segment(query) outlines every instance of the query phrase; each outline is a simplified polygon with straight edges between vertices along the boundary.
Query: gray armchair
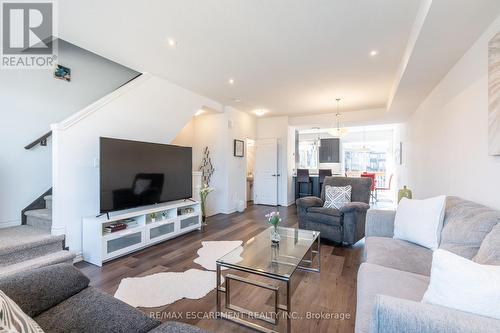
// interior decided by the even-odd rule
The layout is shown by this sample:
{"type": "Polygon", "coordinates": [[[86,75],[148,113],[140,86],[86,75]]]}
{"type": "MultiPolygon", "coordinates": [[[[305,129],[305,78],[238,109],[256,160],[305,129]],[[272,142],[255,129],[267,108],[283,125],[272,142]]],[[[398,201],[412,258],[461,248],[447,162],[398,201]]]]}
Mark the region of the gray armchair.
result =
{"type": "Polygon", "coordinates": [[[320,231],[321,237],[336,243],[341,243],[345,245],[352,245],[364,237],[365,228],[366,212],[370,208],[369,204],[372,179],[368,178],[325,177],[321,193],[321,198],[315,197],[308,197],[300,198],[296,201],[299,224],[299,228],[304,229],[320,231]],[[340,209],[328,208],[323,207],[325,198],[324,190],[326,185],[335,186],[352,186],[351,198],[351,202],[340,209]]]}

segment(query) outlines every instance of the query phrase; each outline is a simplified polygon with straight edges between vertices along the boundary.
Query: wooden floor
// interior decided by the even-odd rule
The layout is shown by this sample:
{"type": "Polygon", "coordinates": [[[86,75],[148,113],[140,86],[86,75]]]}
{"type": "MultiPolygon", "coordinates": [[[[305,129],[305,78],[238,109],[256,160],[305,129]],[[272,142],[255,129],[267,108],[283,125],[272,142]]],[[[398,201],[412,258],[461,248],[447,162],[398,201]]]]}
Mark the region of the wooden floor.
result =
{"type": "MultiPolygon", "coordinates": [[[[208,219],[209,225],[204,232],[196,231],[104,264],[102,268],[83,262],[76,265],[91,279],[91,285],[110,294],[114,294],[121,280],[126,277],[142,276],[167,271],[180,272],[193,268],[204,269],[193,262],[202,240],[239,240],[246,241],[268,227],[264,215],[277,208],[255,205],[249,206],[245,213],[236,213],[228,215],[217,215],[208,219]]],[[[342,248],[327,244],[322,244],[321,253],[321,273],[297,271],[293,276],[292,310],[296,319],[292,320],[292,332],[353,332],[356,301],[356,277],[360,262],[361,248],[342,248]]],[[[212,319],[215,312],[215,290],[202,299],[196,300],[183,299],[167,306],[156,308],[140,308],[148,315],[155,316],[163,321],[175,320],[189,323],[210,331],[219,333],[250,332],[254,331],[222,319],[212,319]]],[[[234,303],[247,304],[254,305],[256,310],[270,305],[269,296],[263,295],[259,296],[258,292],[248,293],[242,291],[235,294],[234,303]]],[[[283,218],[283,226],[298,226],[295,206],[278,208],[283,218]]],[[[285,321],[281,320],[280,332],[284,330],[285,321]]]]}

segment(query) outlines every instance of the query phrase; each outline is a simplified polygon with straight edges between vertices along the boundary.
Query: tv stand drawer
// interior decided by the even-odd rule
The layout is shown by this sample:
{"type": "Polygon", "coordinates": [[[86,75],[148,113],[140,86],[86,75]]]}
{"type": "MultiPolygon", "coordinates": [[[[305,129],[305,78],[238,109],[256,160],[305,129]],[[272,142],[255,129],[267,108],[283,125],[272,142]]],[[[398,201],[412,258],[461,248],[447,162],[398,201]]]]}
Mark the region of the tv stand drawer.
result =
{"type": "Polygon", "coordinates": [[[200,224],[200,220],[199,215],[195,215],[195,216],[188,217],[180,220],[180,230],[192,227],[200,224]]]}
{"type": "Polygon", "coordinates": [[[137,249],[143,246],[144,236],[143,230],[139,230],[116,238],[110,239],[103,238],[103,255],[105,259],[109,259],[132,251],[137,249]]]}
{"type": "Polygon", "coordinates": [[[175,223],[175,221],[174,221],[166,223],[152,226],[150,226],[147,230],[147,238],[148,242],[157,242],[174,236],[176,232],[175,223]]]}

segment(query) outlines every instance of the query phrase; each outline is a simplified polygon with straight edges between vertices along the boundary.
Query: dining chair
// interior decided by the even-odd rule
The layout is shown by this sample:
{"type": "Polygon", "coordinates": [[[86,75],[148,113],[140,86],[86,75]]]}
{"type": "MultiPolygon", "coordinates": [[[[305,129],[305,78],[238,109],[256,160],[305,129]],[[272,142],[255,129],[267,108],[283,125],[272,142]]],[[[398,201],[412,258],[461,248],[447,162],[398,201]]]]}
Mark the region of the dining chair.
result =
{"type": "Polygon", "coordinates": [[[309,171],[308,169],[297,169],[297,175],[296,180],[298,184],[299,195],[298,195],[300,199],[300,197],[311,196],[312,194],[312,183],[310,178],[309,171]],[[307,190],[306,192],[302,192],[303,186],[305,183],[307,186],[307,190]]]}

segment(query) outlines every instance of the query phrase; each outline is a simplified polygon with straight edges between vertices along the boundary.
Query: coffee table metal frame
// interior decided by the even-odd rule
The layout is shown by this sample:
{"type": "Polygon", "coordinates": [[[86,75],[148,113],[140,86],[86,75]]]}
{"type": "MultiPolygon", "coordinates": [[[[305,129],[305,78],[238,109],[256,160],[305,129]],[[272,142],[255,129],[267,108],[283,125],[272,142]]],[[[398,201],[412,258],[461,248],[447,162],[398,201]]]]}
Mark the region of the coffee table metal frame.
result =
{"type": "MultiPolygon", "coordinates": [[[[286,313],[287,325],[287,332],[291,333],[291,279],[295,270],[289,276],[277,275],[232,264],[221,262],[217,259],[216,266],[216,316],[265,333],[279,333],[277,331],[247,320],[231,316],[221,311],[221,300],[219,293],[225,293],[225,308],[238,313],[251,316],[252,318],[257,319],[276,326],[279,324],[279,311],[283,311],[286,313]],[[232,280],[250,285],[272,291],[274,294],[274,313],[276,317],[271,319],[264,316],[254,315],[249,310],[231,304],[231,282],[232,280]],[[286,301],[284,305],[279,302],[279,287],[272,285],[231,274],[225,275],[225,287],[221,286],[221,267],[260,276],[286,283],[286,301]]],[[[297,265],[296,268],[308,272],[320,272],[320,262],[321,254],[320,233],[317,231],[317,237],[308,250],[300,262],[309,263],[311,267],[297,265]],[[317,268],[312,267],[314,259],[316,257],[317,268]],[[309,252],[311,255],[310,259],[304,259],[309,252]],[[316,242],[316,250],[312,248],[316,242]]],[[[278,261],[279,264],[292,265],[292,264],[278,261]]]]}

